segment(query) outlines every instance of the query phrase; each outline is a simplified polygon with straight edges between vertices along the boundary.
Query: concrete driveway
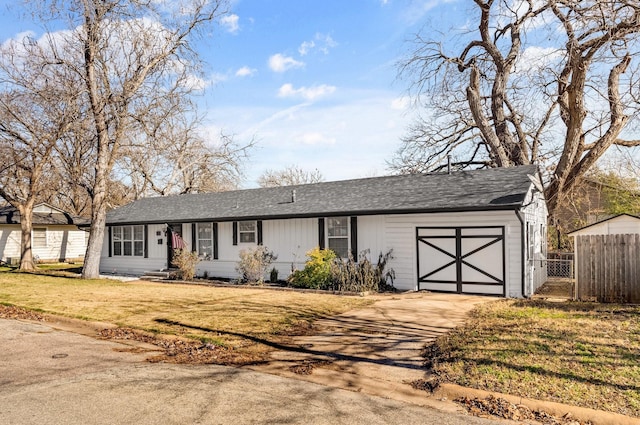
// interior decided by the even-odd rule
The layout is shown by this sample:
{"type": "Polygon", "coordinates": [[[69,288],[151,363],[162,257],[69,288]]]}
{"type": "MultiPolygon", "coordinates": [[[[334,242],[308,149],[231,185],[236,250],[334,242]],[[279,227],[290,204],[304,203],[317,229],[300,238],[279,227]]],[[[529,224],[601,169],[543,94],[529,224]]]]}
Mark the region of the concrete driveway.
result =
{"type": "Polygon", "coordinates": [[[221,366],[193,366],[145,363],[143,359],[149,353],[134,353],[146,348],[99,340],[59,330],[43,324],[0,319],[0,417],[3,424],[230,424],[283,424],[287,423],[324,424],[488,424],[497,422],[462,415],[452,411],[440,411],[392,400],[253,371],[221,366]]]}
{"type": "Polygon", "coordinates": [[[469,311],[478,304],[496,300],[496,297],[488,297],[420,292],[375,296],[379,300],[369,308],[349,311],[343,314],[315,322],[317,332],[312,335],[292,338],[288,345],[292,348],[272,352],[270,364],[257,366],[253,369],[322,384],[415,403],[424,404],[425,392],[413,389],[409,384],[414,381],[426,378],[421,352],[425,345],[444,333],[463,323],[469,311]]]}

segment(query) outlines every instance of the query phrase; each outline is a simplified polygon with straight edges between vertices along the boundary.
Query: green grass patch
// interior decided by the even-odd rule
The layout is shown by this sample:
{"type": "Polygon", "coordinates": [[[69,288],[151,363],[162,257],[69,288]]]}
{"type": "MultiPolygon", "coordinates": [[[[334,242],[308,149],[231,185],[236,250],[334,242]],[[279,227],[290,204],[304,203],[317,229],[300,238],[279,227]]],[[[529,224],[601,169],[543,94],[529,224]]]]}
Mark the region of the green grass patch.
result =
{"type": "Polygon", "coordinates": [[[503,300],[475,307],[467,324],[438,339],[432,359],[434,371],[442,380],[466,386],[610,411],[640,417],[640,306],[568,302],[562,303],[525,300],[503,300]]]}

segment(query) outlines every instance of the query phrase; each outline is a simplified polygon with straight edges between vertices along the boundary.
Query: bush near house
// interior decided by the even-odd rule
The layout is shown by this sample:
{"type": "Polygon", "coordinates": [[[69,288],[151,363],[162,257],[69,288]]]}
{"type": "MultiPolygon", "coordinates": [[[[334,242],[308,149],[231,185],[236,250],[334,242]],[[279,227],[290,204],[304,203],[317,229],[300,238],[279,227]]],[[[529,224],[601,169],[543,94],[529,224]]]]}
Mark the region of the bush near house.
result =
{"type": "Polygon", "coordinates": [[[240,250],[240,261],[237,263],[236,270],[239,274],[241,276],[240,281],[244,283],[256,283],[262,285],[264,282],[264,278],[268,268],[277,259],[277,255],[264,246],[258,246],[255,248],[240,250]]]}
{"type": "Polygon", "coordinates": [[[196,265],[200,260],[197,253],[184,249],[179,249],[174,251],[173,259],[173,263],[178,267],[179,271],[179,278],[183,280],[192,280],[195,275],[196,265]]]}
{"type": "Polygon", "coordinates": [[[303,270],[295,270],[290,276],[288,280],[290,286],[301,288],[318,289],[330,289],[332,282],[331,267],[332,263],[336,258],[336,254],[331,250],[316,247],[306,253],[308,259],[303,270]]]}
{"type": "Polygon", "coordinates": [[[384,254],[380,252],[376,266],[368,258],[370,250],[366,250],[360,253],[358,261],[356,261],[350,256],[346,259],[338,259],[332,263],[331,270],[333,289],[339,291],[343,291],[364,292],[368,291],[379,292],[393,290],[393,281],[395,278],[395,273],[393,269],[387,269],[387,265],[392,256],[392,250],[384,254]]]}
{"type": "Polygon", "coordinates": [[[289,278],[288,283],[294,287],[329,290],[345,292],[353,292],[384,291],[393,289],[393,280],[395,276],[393,269],[387,269],[388,262],[392,257],[392,250],[384,254],[380,253],[376,266],[368,259],[369,249],[361,252],[357,261],[350,256],[346,259],[338,258],[332,250],[326,249],[320,249],[316,247],[307,253],[308,258],[304,269],[294,271],[289,278]]]}

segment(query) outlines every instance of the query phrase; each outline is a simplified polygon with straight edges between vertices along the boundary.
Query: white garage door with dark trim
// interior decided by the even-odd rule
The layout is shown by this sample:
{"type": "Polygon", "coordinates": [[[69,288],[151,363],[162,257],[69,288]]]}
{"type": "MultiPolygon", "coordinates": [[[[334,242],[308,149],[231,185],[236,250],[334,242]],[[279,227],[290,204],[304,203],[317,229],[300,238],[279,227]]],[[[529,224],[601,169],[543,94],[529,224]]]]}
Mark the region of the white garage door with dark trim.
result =
{"type": "Polygon", "coordinates": [[[490,226],[486,227],[416,227],[418,289],[431,291],[505,296],[505,226],[490,226]]]}

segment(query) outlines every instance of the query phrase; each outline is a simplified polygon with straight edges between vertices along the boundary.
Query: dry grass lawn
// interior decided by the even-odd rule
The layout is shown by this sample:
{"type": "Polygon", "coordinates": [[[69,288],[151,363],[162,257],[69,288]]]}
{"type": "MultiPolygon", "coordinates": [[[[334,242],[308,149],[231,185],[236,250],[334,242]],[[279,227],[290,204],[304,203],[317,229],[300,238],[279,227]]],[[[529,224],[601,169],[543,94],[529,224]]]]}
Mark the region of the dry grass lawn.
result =
{"type": "Polygon", "coordinates": [[[91,280],[19,273],[0,273],[0,304],[11,305],[51,314],[116,324],[122,326],[156,333],[176,335],[198,339],[234,349],[245,349],[262,350],[266,349],[260,340],[269,341],[281,334],[300,325],[305,325],[319,318],[367,305],[373,301],[358,297],[318,294],[250,288],[228,288],[193,285],[157,283],[138,281],[128,283],[111,280],[91,280]]]}
{"type": "Polygon", "coordinates": [[[465,386],[490,390],[537,399],[544,399],[640,417],[640,306],[568,302],[562,303],[521,300],[506,300],[479,306],[473,311],[471,321],[441,338],[426,353],[426,357],[431,359],[434,372],[443,380],[465,386]]]}

